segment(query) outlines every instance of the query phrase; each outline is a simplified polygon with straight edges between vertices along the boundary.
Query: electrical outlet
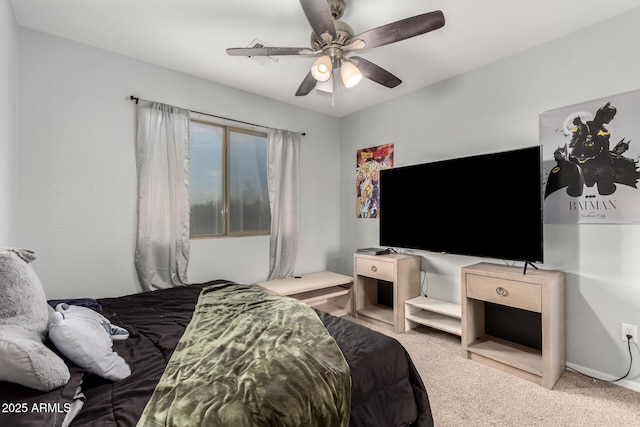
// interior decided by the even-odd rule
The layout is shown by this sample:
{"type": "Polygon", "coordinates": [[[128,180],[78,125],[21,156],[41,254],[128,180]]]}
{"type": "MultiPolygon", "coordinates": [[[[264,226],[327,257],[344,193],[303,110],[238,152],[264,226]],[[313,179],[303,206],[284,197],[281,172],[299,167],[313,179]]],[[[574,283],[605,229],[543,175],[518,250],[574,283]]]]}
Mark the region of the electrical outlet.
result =
{"type": "Polygon", "coordinates": [[[638,325],[634,325],[623,323],[622,322],[621,333],[621,338],[623,341],[627,341],[627,335],[631,335],[632,336],[631,341],[634,343],[638,343],[637,326],[638,325]]]}

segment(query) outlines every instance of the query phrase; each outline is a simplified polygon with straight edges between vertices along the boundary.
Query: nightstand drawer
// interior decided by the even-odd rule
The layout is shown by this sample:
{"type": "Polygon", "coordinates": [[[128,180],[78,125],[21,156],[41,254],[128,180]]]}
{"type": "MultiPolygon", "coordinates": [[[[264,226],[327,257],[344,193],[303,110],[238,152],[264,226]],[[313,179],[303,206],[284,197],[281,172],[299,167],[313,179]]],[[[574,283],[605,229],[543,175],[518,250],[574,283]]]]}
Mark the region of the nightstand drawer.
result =
{"type": "Polygon", "coordinates": [[[375,259],[358,258],[356,262],[356,274],[362,276],[374,278],[389,281],[394,281],[394,263],[375,259]]]}
{"type": "Polygon", "coordinates": [[[492,277],[468,274],[466,279],[467,281],[467,297],[480,300],[536,312],[541,312],[541,286],[537,284],[519,282],[492,277]]]}

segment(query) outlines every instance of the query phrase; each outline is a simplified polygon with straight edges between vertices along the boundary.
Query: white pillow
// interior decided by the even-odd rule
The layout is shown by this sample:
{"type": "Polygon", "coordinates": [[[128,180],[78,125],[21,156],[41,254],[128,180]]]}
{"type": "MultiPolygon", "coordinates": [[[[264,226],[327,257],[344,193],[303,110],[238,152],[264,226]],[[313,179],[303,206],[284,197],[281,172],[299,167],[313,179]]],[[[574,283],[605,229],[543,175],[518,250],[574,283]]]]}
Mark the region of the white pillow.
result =
{"type": "Polygon", "coordinates": [[[126,378],[132,373],[126,361],[112,350],[113,339],[124,339],[128,337],[128,332],[124,329],[111,324],[108,320],[98,313],[88,308],[63,304],[59,304],[51,315],[49,321],[49,337],[59,351],[76,364],[89,372],[96,374],[104,378],[114,381],[126,378]]]}

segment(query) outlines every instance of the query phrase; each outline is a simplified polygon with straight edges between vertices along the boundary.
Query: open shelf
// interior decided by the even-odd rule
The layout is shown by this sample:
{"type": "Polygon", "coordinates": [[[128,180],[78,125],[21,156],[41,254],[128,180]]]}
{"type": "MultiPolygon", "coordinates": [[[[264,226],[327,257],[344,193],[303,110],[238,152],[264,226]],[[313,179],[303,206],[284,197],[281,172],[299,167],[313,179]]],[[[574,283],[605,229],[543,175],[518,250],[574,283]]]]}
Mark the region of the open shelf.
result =
{"type": "Polygon", "coordinates": [[[338,317],[344,316],[351,313],[351,297],[352,293],[351,286],[344,286],[340,285],[291,295],[294,297],[316,309],[338,317]]]}
{"type": "Polygon", "coordinates": [[[426,326],[460,336],[462,335],[461,318],[461,305],[423,296],[419,296],[405,301],[405,313],[406,329],[412,329],[418,324],[426,326]]]}
{"type": "Polygon", "coordinates": [[[314,305],[313,303],[324,300],[344,295],[348,295],[351,291],[351,287],[336,286],[332,287],[294,294],[292,296],[309,305],[314,305]]]}
{"type": "Polygon", "coordinates": [[[394,325],[394,314],[392,308],[386,307],[379,305],[368,305],[357,310],[358,316],[363,316],[384,323],[388,325],[394,325]]]}
{"type": "Polygon", "coordinates": [[[467,351],[530,373],[542,377],[543,373],[543,365],[542,352],[538,350],[505,340],[487,335],[485,335],[467,346],[467,351]]]}

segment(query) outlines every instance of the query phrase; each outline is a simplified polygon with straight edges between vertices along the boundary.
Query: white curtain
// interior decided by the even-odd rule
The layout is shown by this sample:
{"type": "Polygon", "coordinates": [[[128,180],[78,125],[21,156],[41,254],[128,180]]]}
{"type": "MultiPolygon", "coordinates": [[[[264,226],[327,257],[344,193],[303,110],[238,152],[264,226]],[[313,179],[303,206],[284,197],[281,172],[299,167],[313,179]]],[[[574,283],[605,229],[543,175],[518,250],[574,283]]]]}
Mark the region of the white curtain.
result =
{"type": "Polygon", "coordinates": [[[268,129],[268,184],[271,214],[271,226],[269,272],[269,280],[293,276],[297,248],[298,228],[299,163],[299,155],[301,134],[277,129],[268,129]]]}
{"type": "Polygon", "coordinates": [[[135,265],[141,286],[146,291],[173,287],[187,284],[187,271],[189,246],[189,111],[180,108],[140,99],[137,108],[137,123],[136,156],[138,175],[138,218],[135,257],[135,265]]]}

